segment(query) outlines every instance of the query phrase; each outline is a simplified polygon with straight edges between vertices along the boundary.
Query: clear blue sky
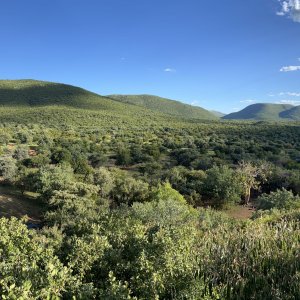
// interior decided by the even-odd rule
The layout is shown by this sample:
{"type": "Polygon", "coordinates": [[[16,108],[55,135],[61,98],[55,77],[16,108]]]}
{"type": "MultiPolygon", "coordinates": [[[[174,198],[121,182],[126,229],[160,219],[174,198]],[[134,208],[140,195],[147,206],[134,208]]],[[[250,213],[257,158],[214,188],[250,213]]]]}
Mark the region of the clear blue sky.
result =
{"type": "Polygon", "coordinates": [[[147,93],[180,100],[207,108],[227,112],[233,111],[255,102],[290,102],[300,104],[300,59],[300,0],[232,0],[226,1],[176,0],[19,0],[1,1],[0,8],[0,79],[34,78],[77,85],[104,95],[113,93],[130,94],[147,93]]]}

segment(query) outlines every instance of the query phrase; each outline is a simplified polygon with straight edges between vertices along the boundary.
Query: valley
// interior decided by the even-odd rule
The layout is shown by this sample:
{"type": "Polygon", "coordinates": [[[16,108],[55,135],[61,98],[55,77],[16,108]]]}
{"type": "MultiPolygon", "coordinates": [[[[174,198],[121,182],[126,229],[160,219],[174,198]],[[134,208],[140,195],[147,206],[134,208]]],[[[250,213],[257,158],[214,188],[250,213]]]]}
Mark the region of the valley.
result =
{"type": "MultiPolygon", "coordinates": [[[[298,250],[300,207],[300,123],[296,121],[255,120],[223,120],[206,110],[155,96],[101,96],[76,87],[62,84],[29,80],[0,82],[0,229],[1,233],[0,248],[11,261],[8,266],[5,262],[7,276],[0,285],[0,292],[6,296],[8,292],[4,285],[9,286],[15,298],[40,299],[47,297],[91,299],[172,299],[172,290],[179,294],[174,299],[238,299],[240,293],[246,293],[248,298],[267,299],[274,289],[285,299],[283,295],[298,295],[298,281],[293,279],[298,269],[298,250]],[[27,297],[26,282],[30,282],[30,298],[27,297]],[[283,256],[287,264],[282,266],[283,256]],[[261,282],[253,284],[259,277],[261,282]]],[[[267,113],[279,113],[277,108],[267,113]]]]}

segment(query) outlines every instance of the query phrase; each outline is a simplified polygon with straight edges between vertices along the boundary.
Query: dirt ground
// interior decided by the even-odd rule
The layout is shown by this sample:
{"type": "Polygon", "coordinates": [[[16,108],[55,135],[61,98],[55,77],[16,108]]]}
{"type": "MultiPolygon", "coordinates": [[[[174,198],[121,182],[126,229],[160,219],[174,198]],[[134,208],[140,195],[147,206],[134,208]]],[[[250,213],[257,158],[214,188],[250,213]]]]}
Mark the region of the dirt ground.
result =
{"type": "Polygon", "coordinates": [[[241,205],[236,205],[238,206],[235,206],[226,211],[227,214],[231,217],[238,219],[247,219],[251,218],[252,214],[256,211],[255,210],[252,205],[245,206],[241,205]]]}
{"type": "Polygon", "coordinates": [[[30,221],[35,222],[40,222],[42,217],[43,211],[43,205],[39,204],[37,199],[33,199],[25,197],[21,197],[23,196],[17,192],[6,187],[0,187],[0,217],[7,217],[14,216],[18,218],[23,217],[27,215],[30,221]]]}

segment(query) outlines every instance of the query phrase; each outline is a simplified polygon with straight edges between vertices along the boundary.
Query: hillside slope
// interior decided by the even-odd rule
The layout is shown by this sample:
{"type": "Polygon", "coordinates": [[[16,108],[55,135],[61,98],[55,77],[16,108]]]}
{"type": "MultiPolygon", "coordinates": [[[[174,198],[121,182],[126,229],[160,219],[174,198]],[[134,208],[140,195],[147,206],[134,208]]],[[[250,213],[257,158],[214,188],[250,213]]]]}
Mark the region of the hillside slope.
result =
{"type": "Polygon", "coordinates": [[[70,123],[71,119],[73,124],[77,122],[102,125],[105,124],[105,120],[119,124],[126,122],[135,123],[149,123],[163,121],[172,118],[175,123],[181,119],[218,119],[203,109],[156,97],[155,108],[136,104],[129,101],[123,101],[99,95],[78,87],[65,84],[27,79],[25,80],[0,80],[0,121],[34,122],[42,122],[46,118],[51,123],[70,123]],[[171,102],[171,105],[166,106],[166,102],[171,102]]]}
{"type": "Polygon", "coordinates": [[[297,106],[293,107],[287,110],[282,112],[281,114],[280,112],[280,117],[285,119],[289,119],[297,121],[300,120],[300,106],[297,106]]]}
{"type": "Polygon", "coordinates": [[[220,118],[226,115],[227,114],[218,111],[212,110],[210,110],[211,113],[217,117],[220,118]]]}
{"type": "Polygon", "coordinates": [[[222,118],[224,119],[249,120],[271,120],[275,121],[278,120],[282,120],[282,113],[293,108],[293,106],[288,104],[278,104],[260,103],[256,103],[258,104],[253,104],[248,106],[240,111],[226,115],[222,118]]]}
{"type": "Polygon", "coordinates": [[[213,120],[218,118],[214,114],[202,108],[182,103],[178,101],[168,99],[156,96],[150,95],[108,95],[109,98],[125,103],[133,104],[137,106],[144,107],[156,112],[160,112],[166,114],[185,118],[196,119],[209,119],[213,120]]]}
{"type": "Polygon", "coordinates": [[[0,80],[0,106],[21,106],[25,107],[58,105],[69,106],[76,108],[99,109],[108,109],[112,110],[124,108],[124,107],[115,101],[88,91],[81,88],[65,84],[42,81],[30,80],[0,80]]]}

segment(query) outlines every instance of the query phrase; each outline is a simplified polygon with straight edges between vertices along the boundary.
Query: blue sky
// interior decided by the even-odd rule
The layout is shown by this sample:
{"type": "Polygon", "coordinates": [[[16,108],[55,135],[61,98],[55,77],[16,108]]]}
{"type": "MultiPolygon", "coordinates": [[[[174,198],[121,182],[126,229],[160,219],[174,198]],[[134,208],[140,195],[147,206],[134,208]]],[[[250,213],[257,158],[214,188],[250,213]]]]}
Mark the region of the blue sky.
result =
{"type": "Polygon", "coordinates": [[[80,86],[104,95],[113,93],[130,94],[153,94],[225,112],[235,111],[255,102],[288,102],[300,105],[300,0],[232,0],[226,1],[176,0],[19,0],[3,1],[0,5],[0,79],[9,79],[32,78],[67,83],[80,86]]]}

